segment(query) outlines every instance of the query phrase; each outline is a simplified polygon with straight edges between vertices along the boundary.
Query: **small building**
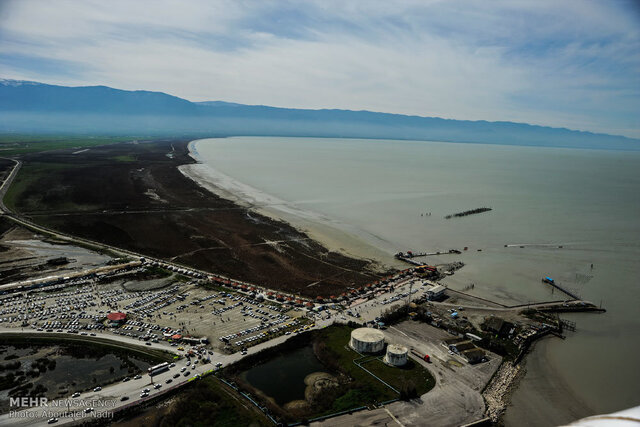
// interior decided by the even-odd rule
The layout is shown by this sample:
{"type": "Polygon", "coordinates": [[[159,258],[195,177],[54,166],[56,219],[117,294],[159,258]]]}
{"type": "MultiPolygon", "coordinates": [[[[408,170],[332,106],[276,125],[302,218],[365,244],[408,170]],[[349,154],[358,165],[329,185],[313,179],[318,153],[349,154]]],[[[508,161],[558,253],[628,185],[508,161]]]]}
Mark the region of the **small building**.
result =
{"type": "Polygon", "coordinates": [[[458,354],[460,354],[464,352],[465,351],[472,350],[476,348],[474,344],[470,341],[463,341],[461,342],[449,345],[449,349],[453,351],[458,354]]]}
{"type": "Polygon", "coordinates": [[[474,349],[465,350],[459,354],[466,359],[468,363],[473,364],[482,362],[486,360],[486,356],[484,351],[478,348],[472,348],[474,349]]]}
{"type": "Polygon", "coordinates": [[[115,312],[107,314],[107,318],[108,322],[109,322],[109,326],[114,327],[120,326],[126,322],[126,314],[122,312],[115,312]]]}
{"type": "Polygon", "coordinates": [[[459,355],[465,359],[471,364],[478,363],[486,360],[486,355],[484,351],[476,346],[472,341],[466,338],[452,338],[444,341],[444,343],[449,350],[459,355]]]}
{"type": "Polygon", "coordinates": [[[427,295],[428,299],[433,300],[435,300],[440,298],[445,295],[444,294],[447,288],[441,285],[436,285],[427,290],[427,295]]]}
{"type": "Polygon", "coordinates": [[[513,323],[504,320],[498,317],[491,316],[485,320],[483,325],[483,329],[488,332],[496,334],[500,337],[508,336],[511,330],[514,326],[513,323]]]}

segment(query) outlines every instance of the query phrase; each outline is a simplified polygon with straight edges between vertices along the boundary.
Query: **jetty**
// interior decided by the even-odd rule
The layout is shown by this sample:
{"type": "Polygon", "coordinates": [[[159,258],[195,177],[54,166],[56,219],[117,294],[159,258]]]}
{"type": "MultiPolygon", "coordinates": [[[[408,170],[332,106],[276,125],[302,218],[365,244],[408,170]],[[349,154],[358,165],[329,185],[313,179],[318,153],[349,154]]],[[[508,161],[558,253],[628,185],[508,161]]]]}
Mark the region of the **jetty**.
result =
{"type": "Polygon", "coordinates": [[[396,259],[406,262],[413,265],[423,265],[423,263],[413,259],[416,258],[428,256],[433,256],[449,254],[461,254],[461,251],[456,249],[451,249],[447,251],[425,252],[412,252],[414,251],[399,252],[394,255],[396,259]]]}
{"type": "Polygon", "coordinates": [[[462,217],[470,215],[477,214],[489,211],[493,210],[491,209],[493,208],[481,207],[483,208],[478,208],[461,212],[456,213],[445,216],[445,219],[450,219],[456,217],[462,217]]]}
{"type": "Polygon", "coordinates": [[[551,278],[547,276],[542,279],[542,282],[546,283],[550,285],[559,290],[570,297],[575,300],[580,300],[580,297],[578,296],[574,293],[566,289],[559,285],[551,278]]]}

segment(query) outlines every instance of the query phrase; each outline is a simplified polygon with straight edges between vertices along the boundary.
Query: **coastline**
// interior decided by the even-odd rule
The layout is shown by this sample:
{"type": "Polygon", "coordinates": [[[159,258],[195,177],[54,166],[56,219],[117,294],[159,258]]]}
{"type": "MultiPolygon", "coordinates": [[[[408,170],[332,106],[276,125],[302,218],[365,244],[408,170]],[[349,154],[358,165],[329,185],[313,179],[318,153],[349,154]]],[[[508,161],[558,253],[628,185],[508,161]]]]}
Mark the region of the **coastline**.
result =
{"type": "MultiPolygon", "coordinates": [[[[178,167],[181,173],[212,193],[273,219],[283,221],[305,233],[328,248],[355,257],[369,259],[379,263],[385,259],[393,260],[391,255],[373,247],[358,236],[340,229],[345,224],[333,224],[331,220],[310,212],[297,209],[289,205],[284,201],[238,182],[202,162],[194,145],[199,140],[188,142],[189,154],[197,163],[178,167]]],[[[534,344],[523,361],[518,365],[519,371],[506,386],[507,390],[504,401],[507,407],[501,418],[502,422],[507,426],[520,425],[522,420],[529,420],[529,425],[556,425],[570,422],[594,413],[568,384],[557,364],[550,355],[552,345],[550,337],[534,344]]]]}
{"type": "Polygon", "coordinates": [[[285,201],[236,180],[215,169],[203,161],[195,147],[195,143],[202,140],[193,140],[188,143],[187,148],[191,157],[196,163],[182,165],[177,168],[181,173],[199,186],[220,197],[229,200],[238,205],[252,210],[273,220],[285,222],[324,246],[330,250],[351,257],[363,259],[372,263],[380,272],[387,271],[391,268],[405,268],[406,264],[396,261],[392,254],[383,251],[368,243],[351,231],[347,224],[341,224],[317,213],[293,207],[285,201]]]}
{"type": "Polygon", "coordinates": [[[515,382],[514,388],[508,396],[506,410],[502,417],[502,421],[506,427],[513,427],[522,425],[522,420],[527,420],[529,425],[538,426],[566,424],[597,413],[585,403],[566,382],[561,372],[559,372],[551,357],[552,337],[547,337],[535,343],[526,356],[522,364],[524,372],[515,382]]]}

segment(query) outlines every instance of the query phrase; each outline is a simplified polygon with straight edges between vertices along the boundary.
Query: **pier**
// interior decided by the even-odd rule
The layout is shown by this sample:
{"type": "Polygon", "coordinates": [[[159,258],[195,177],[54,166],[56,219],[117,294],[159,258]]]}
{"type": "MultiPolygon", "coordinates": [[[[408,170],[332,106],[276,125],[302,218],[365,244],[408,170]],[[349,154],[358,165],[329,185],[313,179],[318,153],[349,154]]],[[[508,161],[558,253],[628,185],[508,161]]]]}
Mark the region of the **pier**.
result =
{"type": "Polygon", "coordinates": [[[451,249],[444,252],[439,251],[433,252],[415,252],[410,251],[404,252],[399,252],[395,254],[395,258],[413,265],[422,265],[423,263],[412,259],[414,258],[451,254],[461,254],[461,251],[455,249],[451,249]]]}
{"type": "Polygon", "coordinates": [[[548,277],[543,277],[542,282],[546,283],[552,286],[570,297],[575,300],[580,300],[580,297],[578,296],[574,293],[564,288],[556,283],[552,278],[548,277]]]}

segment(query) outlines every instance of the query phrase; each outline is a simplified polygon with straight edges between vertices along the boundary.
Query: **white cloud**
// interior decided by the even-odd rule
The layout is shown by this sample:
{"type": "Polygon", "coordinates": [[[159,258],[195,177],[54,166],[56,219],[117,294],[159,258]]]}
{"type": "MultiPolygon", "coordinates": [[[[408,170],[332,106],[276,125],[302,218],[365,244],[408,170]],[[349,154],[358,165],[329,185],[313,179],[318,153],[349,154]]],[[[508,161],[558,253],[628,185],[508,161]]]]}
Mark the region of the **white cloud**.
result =
{"type": "Polygon", "coordinates": [[[376,1],[348,2],[309,2],[167,1],[53,2],[28,0],[2,3],[0,11],[0,58],[14,58],[3,66],[3,76],[64,84],[102,84],[125,89],[159,90],[196,101],[220,99],[235,102],[301,108],[333,108],[360,109],[462,119],[508,120],[640,136],[640,77],[640,18],[626,7],[614,7],[600,2],[492,2],[489,10],[486,4],[463,1],[402,2],[376,1]],[[68,72],[44,72],[23,57],[65,62],[68,72]]]}

